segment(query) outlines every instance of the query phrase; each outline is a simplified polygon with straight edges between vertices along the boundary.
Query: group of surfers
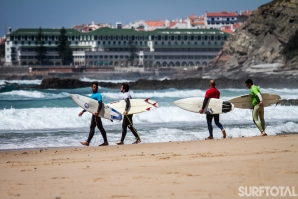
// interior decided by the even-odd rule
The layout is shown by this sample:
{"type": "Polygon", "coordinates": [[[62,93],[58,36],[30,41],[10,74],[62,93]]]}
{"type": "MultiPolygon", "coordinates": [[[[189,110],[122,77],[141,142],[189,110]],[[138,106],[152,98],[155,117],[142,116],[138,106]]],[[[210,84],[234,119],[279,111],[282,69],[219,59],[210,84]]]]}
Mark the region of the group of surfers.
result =
{"type": "MultiPolygon", "coordinates": [[[[259,87],[254,85],[252,79],[247,79],[245,82],[246,88],[250,89],[250,93],[252,101],[253,109],[252,114],[253,120],[260,132],[262,136],[266,136],[265,130],[264,109],[261,93],[259,87]]],[[[89,135],[86,141],[79,142],[85,146],[89,146],[90,143],[94,135],[96,126],[97,126],[100,131],[104,141],[104,142],[98,146],[105,146],[109,145],[106,132],[103,127],[101,119],[98,115],[103,105],[102,100],[102,96],[98,90],[98,82],[92,82],[92,93],[90,97],[91,98],[98,101],[98,107],[97,112],[94,113],[91,118],[90,130],[89,135]]],[[[130,106],[130,100],[132,98],[129,92],[130,87],[127,83],[123,83],[120,90],[122,93],[122,98],[126,103],[125,110],[123,113],[124,117],[122,123],[122,133],[121,140],[115,144],[119,145],[123,145],[127,132],[128,127],[135,137],[135,141],[131,144],[137,144],[142,142],[136,130],[133,125],[133,114],[128,114],[130,106]]],[[[209,89],[206,91],[204,100],[203,105],[199,111],[200,114],[203,114],[209,99],[212,98],[220,99],[220,91],[216,87],[215,80],[211,79],[209,82],[209,89]]],[[[213,140],[213,131],[212,122],[213,118],[216,125],[222,132],[224,138],[226,138],[226,132],[223,126],[219,121],[219,114],[206,114],[206,117],[209,134],[209,137],[205,138],[205,140],[213,140]]],[[[86,110],[82,110],[79,114],[81,117],[86,110]]]]}

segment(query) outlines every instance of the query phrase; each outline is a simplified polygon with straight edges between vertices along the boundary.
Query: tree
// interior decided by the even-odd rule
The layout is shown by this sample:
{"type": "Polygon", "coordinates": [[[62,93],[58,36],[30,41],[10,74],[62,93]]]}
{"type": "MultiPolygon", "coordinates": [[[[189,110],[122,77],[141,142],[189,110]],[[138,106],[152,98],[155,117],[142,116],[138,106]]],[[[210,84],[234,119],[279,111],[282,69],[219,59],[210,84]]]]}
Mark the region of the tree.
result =
{"type": "Polygon", "coordinates": [[[37,48],[36,46],[37,59],[40,63],[41,65],[45,62],[46,58],[46,47],[42,46],[44,45],[43,36],[42,28],[40,27],[38,31],[36,40],[36,44],[37,48]]]}
{"type": "Polygon", "coordinates": [[[70,65],[68,64],[73,63],[73,60],[72,51],[69,45],[69,43],[67,39],[66,33],[68,32],[66,30],[63,26],[61,30],[60,28],[60,34],[58,44],[58,50],[59,56],[60,56],[62,60],[62,64],[65,65],[70,65]]]}
{"type": "Polygon", "coordinates": [[[137,50],[135,45],[134,44],[134,40],[130,39],[128,43],[130,47],[129,50],[130,55],[129,56],[128,61],[131,62],[132,66],[133,64],[134,59],[137,55],[136,52],[137,50]]]}

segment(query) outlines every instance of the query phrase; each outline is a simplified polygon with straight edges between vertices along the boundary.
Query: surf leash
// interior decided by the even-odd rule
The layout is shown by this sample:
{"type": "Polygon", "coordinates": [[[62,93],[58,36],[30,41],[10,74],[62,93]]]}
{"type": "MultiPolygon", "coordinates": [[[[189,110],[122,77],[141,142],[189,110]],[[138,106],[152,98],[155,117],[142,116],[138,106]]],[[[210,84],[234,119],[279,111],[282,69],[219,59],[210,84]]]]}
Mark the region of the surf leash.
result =
{"type": "MultiPolygon", "coordinates": [[[[129,122],[132,127],[137,134],[138,135],[138,139],[140,139],[139,135],[137,131],[134,127],[132,123],[128,117],[129,116],[125,115],[129,122]]],[[[137,138],[136,139],[137,141],[137,138]]]]}

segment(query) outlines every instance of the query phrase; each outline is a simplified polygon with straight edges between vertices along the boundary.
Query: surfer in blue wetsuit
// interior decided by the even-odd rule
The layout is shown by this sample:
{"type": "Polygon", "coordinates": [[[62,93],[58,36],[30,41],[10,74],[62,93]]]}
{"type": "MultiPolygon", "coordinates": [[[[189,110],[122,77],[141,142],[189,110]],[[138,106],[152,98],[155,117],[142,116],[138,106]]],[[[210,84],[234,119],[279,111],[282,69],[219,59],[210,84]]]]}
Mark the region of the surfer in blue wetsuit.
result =
{"type": "MultiPolygon", "coordinates": [[[[219,121],[219,114],[210,114],[206,113],[206,118],[208,126],[209,133],[209,137],[205,138],[205,140],[213,139],[213,133],[212,120],[214,116],[214,118],[215,124],[221,129],[223,136],[223,138],[226,138],[226,134],[225,130],[222,125],[219,121]]],[[[215,80],[211,79],[213,80],[210,80],[209,85],[210,88],[206,91],[205,96],[205,97],[202,108],[199,111],[199,113],[203,114],[204,112],[204,110],[210,98],[214,98],[219,99],[220,97],[220,93],[216,87],[215,89],[215,80]]]]}
{"type": "MultiPolygon", "coordinates": [[[[97,126],[100,131],[102,136],[104,140],[104,142],[100,145],[98,146],[105,146],[109,145],[108,142],[106,132],[104,128],[103,127],[102,122],[100,117],[98,117],[100,111],[103,105],[102,102],[102,97],[100,93],[98,91],[98,82],[92,82],[92,90],[93,92],[91,96],[89,97],[91,98],[98,101],[98,108],[97,112],[93,114],[91,119],[90,130],[89,135],[87,140],[83,142],[80,142],[82,145],[89,146],[90,143],[94,135],[95,131],[95,127],[97,126]]],[[[82,116],[84,112],[87,112],[84,110],[79,113],[79,116],[82,116]]]]}
{"type": "Polygon", "coordinates": [[[141,142],[141,140],[136,130],[133,126],[133,119],[132,121],[133,114],[128,115],[129,110],[130,106],[130,99],[132,98],[130,94],[128,93],[129,89],[129,85],[123,83],[121,87],[121,91],[123,94],[122,99],[125,100],[126,104],[125,110],[123,114],[124,116],[122,126],[122,136],[120,141],[115,144],[119,145],[123,145],[124,144],[124,140],[126,136],[127,131],[127,127],[129,128],[135,137],[136,141],[131,144],[137,144],[141,142]]]}

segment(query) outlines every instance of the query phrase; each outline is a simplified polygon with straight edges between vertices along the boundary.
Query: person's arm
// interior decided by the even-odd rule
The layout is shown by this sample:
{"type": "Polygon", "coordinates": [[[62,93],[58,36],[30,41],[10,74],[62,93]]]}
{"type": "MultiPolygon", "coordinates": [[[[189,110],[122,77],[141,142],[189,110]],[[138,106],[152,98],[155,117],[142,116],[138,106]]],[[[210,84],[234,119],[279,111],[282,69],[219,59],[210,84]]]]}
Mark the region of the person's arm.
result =
{"type": "Polygon", "coordinates": [[[127,98],[125,99],[124,99],[126,103],[124,114],[125,116],[127,114],[130,107],[130,100],[131,99],[127,98]]]}
{"type": "Polygon", "coordinates": [[[203,114],[204,112],[204,110],[208,102],[209,98],[209,93],[207,89],[205,96],[202,107],[199,111],[199,113],[203,114]]]}
{"type": "Polygon", "coordinates": [[[98,101],[98,107],[97,112],[99,113],[102,107],[102,101],[98,101]]]}
{"type": "Polygon", "coordinates": [[[78,116],[82,116],[85,111],[86,113],[86,110],[82,110],[79,114],[78,116]]]}
{"type": "Polygon", "coordinates": [[[209,98],[206,98],[205,96],[203,103],[202,109],[204,110],[208,102],[209,98]]]}
{"type": "Polygon", "coordinates": [[[102,103],[103,105],[102,101],[102,97],[98,92],[97,96],[98,106],[97,112],[94,113],[95,116],[98,116],[100,111],[102,107],[102,103]]]}
{"type": "Polygon", "coordinates": [[[257,95],[259,99],[259,106],[262,106],[263,105],[262,98],[261,94],[259,93],[257,93],[257,95]]]}

